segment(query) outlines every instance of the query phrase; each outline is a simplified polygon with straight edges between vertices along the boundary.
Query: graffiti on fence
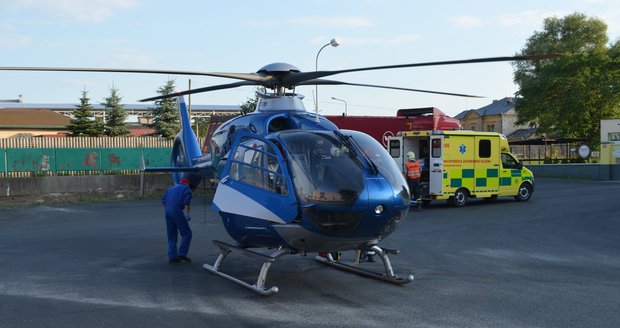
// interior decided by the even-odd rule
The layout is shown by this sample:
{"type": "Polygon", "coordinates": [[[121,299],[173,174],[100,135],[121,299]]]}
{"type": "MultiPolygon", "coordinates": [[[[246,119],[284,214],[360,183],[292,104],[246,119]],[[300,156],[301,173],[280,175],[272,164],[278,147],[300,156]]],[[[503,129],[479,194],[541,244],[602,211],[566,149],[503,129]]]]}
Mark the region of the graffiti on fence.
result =
{"type": "Polygon", "coordinates": [[[170,162],[170,148],[164,148],[49,148],[9,148],[0,153],[0,171],[5,173],[16,172],[44,172],[67,171],[104,171],[127,170],[140,170],[143,157],[146,166],[167,166],[170,162]]]}

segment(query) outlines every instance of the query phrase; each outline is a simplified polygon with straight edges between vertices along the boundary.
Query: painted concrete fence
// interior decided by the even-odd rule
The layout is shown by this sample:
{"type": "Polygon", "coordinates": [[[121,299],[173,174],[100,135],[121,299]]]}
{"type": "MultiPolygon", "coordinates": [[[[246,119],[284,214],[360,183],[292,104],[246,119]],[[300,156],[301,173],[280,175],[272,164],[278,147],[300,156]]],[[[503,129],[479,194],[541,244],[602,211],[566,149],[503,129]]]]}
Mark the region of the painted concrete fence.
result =
{"type": "Polygon", "coordinates": [[[170,162],[170,148],[20,148],[8,148],[0,151],[0,172],[4,173],[23,172],[36,172],[40,173],[66,171],[92,171],[139,170],[142,158],[144,158],[146,166],[168,166],[170,162]]]}
{"type": "Polygon", "coordinates": [[[136,138],[108,137],[82,137],[78,138],[34,138],[0,139],[0,177],[23,177],[65,175],[81,175],[117,173],[129,174],[136,173],[141,167],[141,162],[143,157],[146,166],[168,166],[170,162],[170,149],[173,143],[170,139],[147,137],[136,138]]]}
{"type": "Polygon", "coordinates": [[[604,181],[620,181],[620,164],[544,164],[542,165],[526,165],[534,174],[535,178],[558,178],[581,179],[604,181]]]}

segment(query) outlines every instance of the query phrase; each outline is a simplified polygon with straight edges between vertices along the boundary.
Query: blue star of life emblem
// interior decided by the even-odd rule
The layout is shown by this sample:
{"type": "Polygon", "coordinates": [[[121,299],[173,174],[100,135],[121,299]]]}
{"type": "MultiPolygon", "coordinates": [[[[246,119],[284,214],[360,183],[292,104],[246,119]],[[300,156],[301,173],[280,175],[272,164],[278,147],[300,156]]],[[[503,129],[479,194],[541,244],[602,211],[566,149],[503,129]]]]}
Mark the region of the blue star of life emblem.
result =
{"type": "Polygon", "coordinates": [[[467,150],[465,145],[463,144],[461,144],[459,148],[459,152],[462,154],[464,154],[467,150]]]}

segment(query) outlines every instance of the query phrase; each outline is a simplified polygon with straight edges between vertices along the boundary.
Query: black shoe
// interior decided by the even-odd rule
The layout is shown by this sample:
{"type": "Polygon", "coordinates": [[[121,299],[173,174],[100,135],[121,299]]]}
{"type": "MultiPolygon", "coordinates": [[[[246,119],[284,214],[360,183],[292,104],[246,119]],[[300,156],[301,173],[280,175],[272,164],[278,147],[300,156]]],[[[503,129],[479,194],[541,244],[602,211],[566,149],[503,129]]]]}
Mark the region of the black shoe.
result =
{"type": "Polygon", "coordinates": [[[181,262],[181,260],[177,257],[176,257],[172,259],[169,259],[169,264],[172,264],[181,262]]]}
{"type": "Polygon", "coordinates": [[[178,256],[174,259],[177,260],[179,262],[183,262],[190,263],[192,262],[191,258],[190,258],[186,256],[178,256]]]}
{"type": "Polygon", "coordinates": [[[366,256],[367,254],[367,262],[372,263],[376,262],[375,261],[374,258],[375,252],[373,251],[367,251],[366,256]]]}

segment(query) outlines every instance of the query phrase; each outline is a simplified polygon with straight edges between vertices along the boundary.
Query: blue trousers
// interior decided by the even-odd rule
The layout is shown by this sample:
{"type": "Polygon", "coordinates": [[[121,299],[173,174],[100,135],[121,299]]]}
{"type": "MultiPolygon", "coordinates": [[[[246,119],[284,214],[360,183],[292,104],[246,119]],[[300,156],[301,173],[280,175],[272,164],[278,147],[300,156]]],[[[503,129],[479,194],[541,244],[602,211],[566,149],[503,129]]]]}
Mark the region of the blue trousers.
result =
{"type": "Polygon", "coordinates": [[[187,256],[187,255],[192,237],[192,232],[187,220],[182,212],[176,212],[174,213],[167,213],[165,214],[167,230],[168,248],[168,256],[169,260],[173,259],[177,256],[187,256]],[[179,247],[177,250],[177,242],[179,232],[181,236],[181,242],[179,247]]]}

